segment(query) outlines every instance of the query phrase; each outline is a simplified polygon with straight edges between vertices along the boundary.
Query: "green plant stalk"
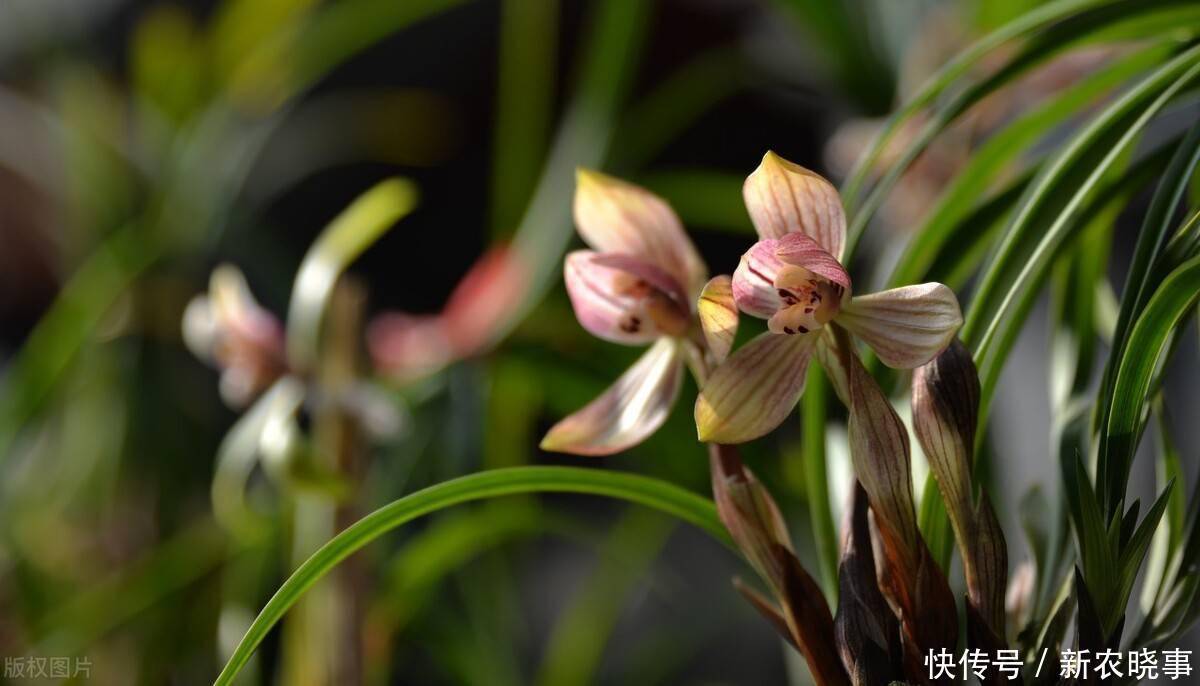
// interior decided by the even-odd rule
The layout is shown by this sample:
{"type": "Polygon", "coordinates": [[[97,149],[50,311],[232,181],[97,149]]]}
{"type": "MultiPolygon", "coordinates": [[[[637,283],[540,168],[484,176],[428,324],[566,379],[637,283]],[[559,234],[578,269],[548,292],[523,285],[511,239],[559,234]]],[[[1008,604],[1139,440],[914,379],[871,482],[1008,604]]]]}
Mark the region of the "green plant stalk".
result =
{"type": "Polygon", "coordinates": [[[806,391],[802,398],[801,416],[802,422],[802,457],[805,477],[806,497],[809,509],[823,590],[831,607],[837,607],[838,591],[837,565],[839,560],[837,531],[833,519],[830,500],[825,439],[827,383],[819,365],[813,364],[809,366],[806,382],[806,391]]]}
{"type": "MultiPolygon", "coordinates": [[[[346,563],[300,605],[288,624],[283,647],[284,683],[300,683],[330,681],[341,683],[361,683],[363,674],[361,641],[363,576],[357,558],[346,563]]],[[[334,398],[342,396],[359,379],[362,323],[366,302],[366,291],[351,278],[337,281],[327,304],[325,341],[318,352],[316,372],[321,391],[334,398]]],[[[357,422],[339,403],[332,402],[319,405],[314,418],[314,438],[322,469],[356,483],[362,449],[357,422]]],[[[295,499],[291,562],[298,565],[336,532],[355,520],[351,503],[341,503],[322,495],[300,493],[295,499]]]]}
{"type": "Polygon", "coordinates": [[[424,515],[461,503],[509,495],[539,492],[581,493],[619,498],[659,510],[696,526],[727,546],[734,548],[711,501],[667,482],[634,474],[568,467],[519,467],[477,473],[444,482],[406,496],[369,514],[331,539],[295,570],[263,608],[215,681],[218,686],[230,685],[268,632],[304,594],[348,556],[393,529],[424,515]]]}
{"type": "Polygon", "coordinates": [[[379,183],[358,197],[326,227],[307,253],[297,273],[288,312],[287,349],[288,359],[294,370],[302,372],[311,371],[318,363],[322,325],[338,279],[354,260],[398,221],[414,209],[417,201],[417,191],[413,184],[403,179],[393,178],[379,183]]]}

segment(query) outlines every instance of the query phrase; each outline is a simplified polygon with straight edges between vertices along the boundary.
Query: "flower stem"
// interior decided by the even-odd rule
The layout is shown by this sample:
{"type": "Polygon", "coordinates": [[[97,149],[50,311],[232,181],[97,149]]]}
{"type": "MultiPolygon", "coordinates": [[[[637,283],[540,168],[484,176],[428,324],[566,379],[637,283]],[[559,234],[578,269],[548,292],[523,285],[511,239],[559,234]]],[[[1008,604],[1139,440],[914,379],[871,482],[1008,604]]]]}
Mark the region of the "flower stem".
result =
{"type": "Polygon", "coordinates": [[[820,366],[814,364],[809,367],[806,383],[806,391],[802,399],[802,455],[810,516],[818,559],[819,572],[823,590],[831,606],[836,607],[838,588],[837,574],[838,550],[836,529],[834,525],[829,495],[825,442],[826,402],[826,380],[820,366]]]}

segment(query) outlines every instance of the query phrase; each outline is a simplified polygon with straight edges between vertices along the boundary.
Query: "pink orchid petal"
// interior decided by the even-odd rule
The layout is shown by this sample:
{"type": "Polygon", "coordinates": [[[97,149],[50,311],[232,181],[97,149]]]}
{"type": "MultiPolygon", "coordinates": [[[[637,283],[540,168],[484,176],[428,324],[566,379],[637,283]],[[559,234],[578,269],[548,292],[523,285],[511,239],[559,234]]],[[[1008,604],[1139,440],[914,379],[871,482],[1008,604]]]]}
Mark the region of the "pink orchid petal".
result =
{"type": "Polygon", "coordinates": [[[699,439],[705,442],[728,444],[745,442],[765,435],[784,421],[797,403],[803,391],[807,367],[818,337],[814,335],[800,335],[786,336],[764,333],[739,349],[715,370],[704,385],[696,402],[695,415],[699,439]]]}
{"type": "Polygon", "coordinates": [[[520,305],[528,288],[528,271],[516,251],[502,245],[488,250],[469,269],[449,296],[441,317],[457,358],[462,358],[477,354],[495,342],[501,331],[520,305]]]}
{"type": "Polygon", "coordinates": [[[834,257],[840,259],[845,241],[846,221],[840,197],[836,189],[824,178],[771,152],[767,152],[759,166],[746,180],[743,190],[744,201],[758,233],[762,239],[781,238],[790,233],[799,233],[809,236],[834,257]]]}
{"type": "Polygon", "coordinates": [[[375,317],[367,328],[367,346],[375,366],[389,378],[401,382],[407,382],[428,376],[442,369],[453,362],[456,357],[453,337],[447,328],[445,316],[435,315],[417,315],[398,312],[385,312],[375,317]]]}
{"type": "Polygon", "coordinates": [[[703,290],[698,302],[698,313],[704,337],[710,351],[717,362],[723,362],[731,350],[738,327],[738,311],[733,295],[731,279],[728,275],[720,275],[710,280],[703,290]]]}
{"type": "Polygon", "coordinates": [[[747,314],[764,319],[770,319],[784,304],[774,283],[779,272],[787,266],[776,256],[778,240],[766,239],[757,242],[743,255],[732,278],[732,288],[734,299],[739,309],[747,314]]]}
{"type": "Polygon", "coordinates": [[[895,369],[911,369],[929,362],[949,344],[963,321],[958,301],[952,290],[940,283],[926,283],[853,298],[837,317],[837,322],[868,344],[885,364],[895,369]]]}
{"type": "Polygon", "coordinates": [[[802,267],[813,273],[841,286],[848,295],[851,288],[851,281],[849,275],[838,260],[809,236],[793,232],[779,239],[776,246],[776,256],[785,263],[802,267]]]}
{"type": "Polygon", "coordinates": [[[643,300],[629,293],[629,283],[636,277],[626,270],[604,265],[599,261],[600,253],[585,250],[569,253],[564,264],[564,277],[568,293],[578,320],[593,335],[613,342],[634,345],[649,343],[663,334],[652,317],[644,313],[643,300]]]}
{"type": "Polygon", "coordinates": [[[274,314],[262,307],[254,297],[242,272],[232,265],[222,264],[215,268],[210,278],[209,296],[216,319],[229,335],[238,337],[271,353],[278,351],[282,356],[284,328],[274,314]]]}
{"type": "Polygon", "coordinates": [[[683,359],[678,341],[662,337],[606,391],[580,410],[558,422],[541,441],[541,449],[583,455],[607,455],[625,450],[641,442],[658,429],[667,418],[679,392],[683,375],[683,359]]]}
{"type": "Polygon", "coordinates": [[[592,261],[595,265],[621,270],[645,281],[667,295],[684,309],[690,309],[690,304],[681,284],[666,272],[652,264],[630,255],[614,253],[602,253],[595,256],[592,261]]]}
{"type": "Polygon", "coordinates": [[[697,251],[687,236],[677,215],[664,200],[642,188],[600,173],[581,169],[577,173],[577,185],[574,203],[574,216],[579,233],[588,245],[600,252],[632,255],[665,271],[684,287],[690,299],[698,293],[706,278],[707,270],[697,251]]]}

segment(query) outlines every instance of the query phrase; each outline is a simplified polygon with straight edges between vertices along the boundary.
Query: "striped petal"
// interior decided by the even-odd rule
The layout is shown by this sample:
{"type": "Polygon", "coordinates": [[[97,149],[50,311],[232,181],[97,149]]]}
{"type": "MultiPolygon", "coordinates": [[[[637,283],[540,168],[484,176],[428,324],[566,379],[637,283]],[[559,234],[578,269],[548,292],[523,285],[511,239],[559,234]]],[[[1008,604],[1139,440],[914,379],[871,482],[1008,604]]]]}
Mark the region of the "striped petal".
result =
{"type": "Polygon", "coordinates": [[[710,351],[718,363],[725,360],[732,347],[739,323],[737,306],[734,300],[731,279],[728,275],[720,275],[710,280],[703,290],[698,302],[698,313],[704,337],[710,351]]]}
{"type": "Polygon", "coordinates": [[[664,200],[642,188],[600,173],[581,169],[577,173],[577,184],[574,202],[574,217],[580,236],[594,249],[601,252],[632,255],[665,271],[686,289],[689,299],[699,293],[705,281],[707,270],[697,251],[687,236],[677,215],[664,200]]]}
{"type": "Polygon", "coordinates": [[[846,221],[840,197],[836,189],[824,178],[771,152],[767,152],[759,166],[746,180],[743,190],[744,200],[758,234],[763,239],[780,238],[790,233],[799,233],[809,236],[834,257],[840,259],[845,241],[846,221]]]}
{"type": "Polygon", "coordinates": [[[764,333],[739,349],[714,371],[702,389],[695,405],[695,418],[700,441],[729,444],[746,442],[766,434],[783,422],[797,403],[803,391],[807,367],[817,340],[816,335],[800,335],[786,336],[764,333]]]}
{"type": "Polygon", "coordinates": [[[956,297],[951,289],[941,283],[928,283],[893,289],[852,299],[837,317],[837,322],[852,332],[873,348],[885,364],[895,369],[911,369],[929,362],[949,344],[962,323],[961,311],[956,297]]]}
{"type": "Polygon", "coordinates": [[[661,338],[652,346],[606,391],[580,410],[557,423],[542,440],[541,449],[583,455],[607,455],[625,450],[641,442],[655,432],[667,418],[679,392],[683,376],[683,359],[678,342],[669,338],[661,338]]]}
{"type": "Polygon", "coordinates": [[[785,305],[774,283],[780,271],[788,267],[776,254],[778,241],[774,239],[764,239],[754,244],[742,257],[732,279],[732,292],[737,307],[747,314],[767,320],[785,305]]]}
{"type": "Polygon", "coordinates": [[[687,330],[689,315],[684,304],[676,302],[673,296],[657,288],[654,283],[664,280],[674,282],[652,266],[630,258],[615,262],[611,256],[584,250],[570,253],[564,263],[564,277],[568,293],[578,320],[592,334],[609,341],[631,345],[646,344],[665,334],[674,335],[687,330]]]}
{"type": "Polygon", "coordinates": [[[839,286],[848,294],[851,288],[851,280],[845,269],[836,258],[809,236],[797,232],[780,238],[776,246],[776,256],[785,263],[801,267],[839,286]]]}

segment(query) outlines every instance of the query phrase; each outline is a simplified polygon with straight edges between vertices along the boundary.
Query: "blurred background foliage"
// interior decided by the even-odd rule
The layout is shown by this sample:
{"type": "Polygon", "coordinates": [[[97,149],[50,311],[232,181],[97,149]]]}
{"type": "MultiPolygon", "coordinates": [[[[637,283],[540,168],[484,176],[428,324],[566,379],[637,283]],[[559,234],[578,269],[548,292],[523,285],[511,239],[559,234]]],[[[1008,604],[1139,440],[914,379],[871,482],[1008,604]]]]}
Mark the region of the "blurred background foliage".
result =
{"type": "MultiPolygon", "coordinates": [[[[753,235],[740,195],[743,179],[768,148],[836,179],[848,175],[883,117],[969,42],[1040,4],[1032,0],[941,2],[914,0],[244,0],[169,2],[122,0],[10,0],[0,8],[0,655],[88,656],[96,684],[208,683],[258,611],[294,566],[339,527],[391,500],[451,477],[503,466],[586,463],[535,449],[546,427],[595,396],[637,352],[594,340],[577,325],[558,281],[562,254],[574,240],[569,211],[575,166],[597,167],[645,185],[670,200],[694,235],[713,273],[730,273],[753,235]],[[329,349],[347,350],[348,365],[380,372],[349,383],[353,414],[368,430],[345,449],[321,397],[275,386],[265,398],[299,405],[289,443],[274,456],[255,439],[256,409],[241,408],[180,337],[184,312],[220,263],[236,264],[264,309],[295,328],[303,261],[329,258],[314,245],[342,254],[350,275],[332,295],[329,349]],[[370,245],[329,247],[324,228],[370,189],[405,189],[371,219],[370,245]],[[416,337],[432,320],[467,327],[471,343],[438,356],[445,339],[416,337]],[[507,277],[462,279],[498,253],[514,267],[507,277]]],[[[277,683],[805,683],[804,669],[727,585],[740,566],[729,552],[696,531],[644,510],[581,496],[504,498],[435,515],[372,544],[269,637],[240,682],[277,683]]],[[[973,155],[992,155],[973,182],[1002,200],[1027,182],[1016,152],[1062,138],[1061,128],[1159,58],[1140,45],[1074,49],[977,109],[922,155],[888,199],[859,259],[876,284],[885,282],[910,229],[927,220],[992,236],[998,223],[964,182],[957,206],[935,204],[973,155]],[[1021,116],[1037,120],[990,149],[989,136],[1021,116]],[[1073,94],[1070,104],[1034,109],[1049,92],[1073,94]]],[[[1028,395],[1049,400],[1045,324],[1017,343],[1015,381],[1000,381],[996,422],[1035,427],[1009,460],[1034,468],[998,506],[1008,524],[1030,479],[1056,480],[1048,420],[1028,395]]],[[[625,454],[587,464],[656,476],[707,494],[708,472],[685,401],[652,439],[625,454]]],[[[799,420],[745,451],[811,550],[809,483],[799,420]]],[[[921,268],[960,289],[987,247],[983,240],[921,268]]],[[[832,407],[829,478],[837,494],[850,477],[832,407]]],[[[1114,257],[1133,244],[1127,219],[1111,242],[1114,257]]],[[[1180,391],[1179,415],[1195,409],[1195,395],[1180,391]]],[[[1185,455],[1200,437],[1179,437],[1185,455]]]]}

